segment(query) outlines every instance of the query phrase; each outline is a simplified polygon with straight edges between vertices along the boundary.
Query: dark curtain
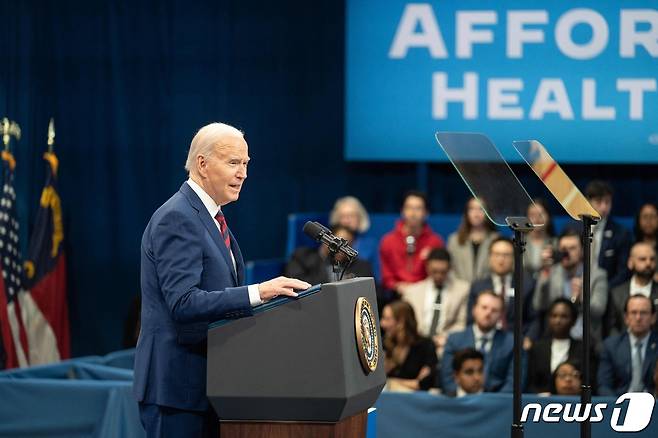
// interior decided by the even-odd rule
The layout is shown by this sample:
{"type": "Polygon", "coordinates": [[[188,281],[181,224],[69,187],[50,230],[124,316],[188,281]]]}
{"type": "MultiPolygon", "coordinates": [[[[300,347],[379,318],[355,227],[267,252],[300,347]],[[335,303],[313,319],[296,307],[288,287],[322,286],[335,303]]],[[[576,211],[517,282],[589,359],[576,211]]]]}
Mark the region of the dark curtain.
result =
{"type": "MultiPolygon", "coordinates": [[[[193,1],[0,1],[3,19],[0,25],[0,113],[20,123],[24,137],[13,145],[18,163],[16,174],[23,252],[45,173],[41,155],[45,149],[48,118],[56,118],[56,151],[60,159],[60,193],[63,202],[68,260],[73,354],[101,354],[121,347],[122,328],[133,298],[139,293],[139,253],[141,234],[153,211],[177,189],[186,177],[183,166],[191,138],[199,127],[211,121],[225,121],[245,130],[252,160],[249,177],[239,201],[226,208],[227,218],[248,259],[279,257],[284,254],[286,215],[294,211],[328,211],[336,197],[351,193],[362,199],[370,211],[397,212],[402,193],[413,186],[428,190],[435,211],[461,211],[467,192],[454,170],[447,164],[418,165],[414,163],[347,163],[343,160],[344,88],[344,2],[193,1]]],[[[622,194],[616,198],[616,212],[632,215],[641,200],[657,198],[658,178],[649,166],[571,166],[566,168],[582,186],[590,177],[608,177],[622,194]]],[[[539,189],[534,177],[525,172],[524,182],[539,189]]]]}

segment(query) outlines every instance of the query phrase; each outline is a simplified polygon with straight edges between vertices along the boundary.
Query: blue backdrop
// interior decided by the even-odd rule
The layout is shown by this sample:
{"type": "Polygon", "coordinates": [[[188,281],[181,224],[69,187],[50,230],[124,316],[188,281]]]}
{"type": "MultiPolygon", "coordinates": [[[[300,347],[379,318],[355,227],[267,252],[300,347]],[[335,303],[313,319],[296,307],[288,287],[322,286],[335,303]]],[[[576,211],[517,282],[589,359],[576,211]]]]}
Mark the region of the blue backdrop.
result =
{"type": "MultiPolygon", "coordinates": [[[[298,211],[328,211],[338,196],[356,194],[372,212],[397,212],[402,193],[413,186],[427,190],[436,212],[460,212],[468,193],[452,167],[447,164],[347,162],[343,159],[344,108],[345,2],[197,1],[90,2],[70,0],[48,1],[0,1],[0,11],[10,11],[11,17],[0,26],[0,117],[6,115],[21,124],[24,138],[16,145],[18,206],[24,247],[45,174],[41,157],[45,144],[48,119],[54,115],[57,127],[56,149],[60,158],[60,190],[63,204],[68,258],[73,350],[75,354],[100,354],[121,348],[122,323],[132,299],[139,291],[139,241],[150,214],[185,181],[183,166],[191,137],[200,126],[215,120],[227,121],[245,130],[252,158],[250,173],[239,202],[227,206],[227,217],[247,259],[284,256],[287,213],[298,211]]],[[[608,176],[623,195],[616,198],[615,212],[630,216],[643,199],[656,199],[658,180],[653,166],[595,166],[572,165],[564,168],[581,187],[592,177],[608,176]]],[[[536,177],[517,167],[532,194],[541,194],[536,177]]]]}
{"type": "Polygon", "coordinates": [[[511,146],[513,140],[539,139],[559,162],[588,163],[596,162],[619,163],[658,162],[658,112],[653,110],[658,104],[658,11],[654,0],[623,1],[570,0],[546,1],[508,0],[496,2],[482,0],[429,2],[358,0],[347,0],[346,158],[357,160],[408,160],[447,161],[432,136],[436,130],[482,132],[490,136],[509,160],[521,161],[511,146]]]}

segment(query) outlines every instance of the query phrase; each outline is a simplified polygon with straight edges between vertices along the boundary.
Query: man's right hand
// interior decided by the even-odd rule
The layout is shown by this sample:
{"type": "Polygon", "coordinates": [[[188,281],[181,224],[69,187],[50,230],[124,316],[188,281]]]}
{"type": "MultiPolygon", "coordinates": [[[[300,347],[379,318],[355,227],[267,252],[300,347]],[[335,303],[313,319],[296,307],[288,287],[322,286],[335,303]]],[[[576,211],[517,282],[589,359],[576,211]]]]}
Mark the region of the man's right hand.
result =
{"type": "Polygon", "coordinates": [[[297,297],[299,295],[293,290],[305,290],[312,286],[308,283],[297,279],[281,276],[274,279],[258,284],[258,290],[262,301],[266,302],[281,295],[284,295],[293,297],[297,297]]]}

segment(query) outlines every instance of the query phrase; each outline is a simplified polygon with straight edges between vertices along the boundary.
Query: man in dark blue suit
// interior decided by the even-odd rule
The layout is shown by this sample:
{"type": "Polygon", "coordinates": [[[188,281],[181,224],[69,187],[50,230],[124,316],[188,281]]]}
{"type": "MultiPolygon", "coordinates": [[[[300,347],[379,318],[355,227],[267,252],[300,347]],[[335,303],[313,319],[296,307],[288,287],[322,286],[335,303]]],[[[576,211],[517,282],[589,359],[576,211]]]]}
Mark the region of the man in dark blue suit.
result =
{"type": "Polygon", "coordinates": [[[483,353],[485,359],[484,364],[485,383],[483,388],[487,392],[513,392],[513,336],[509,333],[496,328],[499,319],[503,310],[503,302],[502,297],[489,290],[480,293],[472,310],[474,323],[467,326],[465,330],[450,334],[447,339],[441,364],[442,391],[447,395],[455,395],[457,390],[452,371],[452,363],[455,353],[466,348],[474,348],[483,353]]]}
{"type": "Polygon", "coordinates": [[[255,285],[244,286],[244,263],[239,247],[224,218],[220,207],[238,199],[242,185],[247,176],[248,147],[241,132],[229,125],[214,123],[201,128],[192,141],[186,164],[189,178],[174,195],[154,213],[143,235],[141,245],[141,289],[142,295],[141,328],[135,359],[134,393],[139,403],[141,419],[148,437],[190,437],[218,435],[218,421],[206,397],[206,337],[208,323],[223,318],[234,318],[252,315],[252,308],[279,295],[297,296],[293,289],[304,289],[311,286],[303,281],[282,277],[255,285]]]}
{"type": "Polygon", "coordinates": [[[601,216],[601,221],[593,227],[593,233],[592,248],[593,260],[597,260],[599,265],[607,274],[609,290],[618,285],[623,283],[630,278],[630,273],[627,267],[627,262],[632,242],[631,233],[621,225],[614,221],[610,214],[612,207],[613,188],[607,183],[599,180],[594,180],[589,183],[585,190],[588,200],[601,216]]]}
{"type": "Polygon", "coordinates": [[[628,329],[619,335],[612,336],[605,340],[598,371],[598,379],[599,394],[607,396],[618,396],[628,392],[649,392],[653,394],[655,387],[653,378],[658,356],[658,333],[650,329],[656,320],[656,308],[653,302],[643,294],[636,294],[627,298],[624,308],[624,319],[628,329]]]}
{"type": "MultiPolygon", "coordinates": [[[[511,330],[513,326],[515,309],[514,300],[513,270],[514,266],[513,253],[514,249],[512,241],[505,237],[499,237],[491,242],[489,249],[489,266],[492,273],[486,277],[474,281],[471,287],[468,300],[468,324],[472,323],[473,319],[471,311],[480,292],[490,290],[503,297],[505,305],[500,322],[501,328],[511,330]]],[[[522,292],[523,298],[523,332],[525,336],[534,339],[539,338],[539,327],[534,324],[535,318],[535,313],[532,302],[535,284],[530,275],[526,274],[524,278],[524,284],[522,292]]]]}

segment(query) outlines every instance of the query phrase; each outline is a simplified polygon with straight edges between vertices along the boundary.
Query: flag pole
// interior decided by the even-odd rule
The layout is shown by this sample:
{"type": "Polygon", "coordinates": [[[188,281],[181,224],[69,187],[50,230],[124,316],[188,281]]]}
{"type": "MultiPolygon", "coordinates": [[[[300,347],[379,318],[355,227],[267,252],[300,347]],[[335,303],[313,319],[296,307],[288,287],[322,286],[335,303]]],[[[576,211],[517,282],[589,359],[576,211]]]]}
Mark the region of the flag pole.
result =
{"type": "Polygon", "coordinates": [[[55,128],[54,119],[55,118],[51,117],[49,122],[48,131],[48,140],[47,138],[48,151],[49,153],[53,153],[54,146],[55,140],[55,128]]]}

